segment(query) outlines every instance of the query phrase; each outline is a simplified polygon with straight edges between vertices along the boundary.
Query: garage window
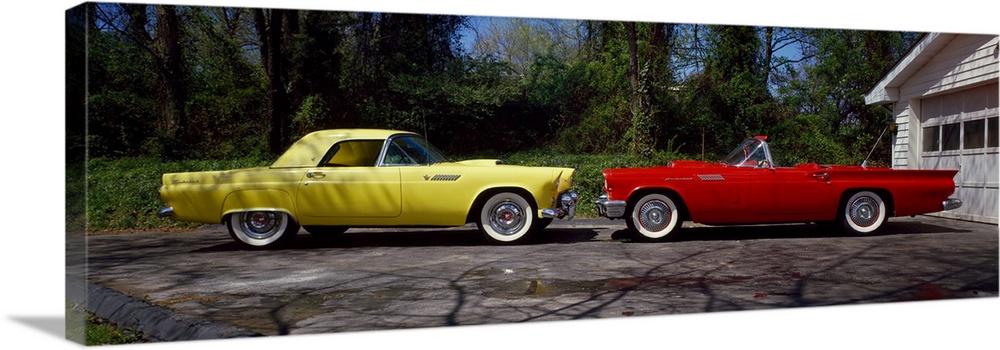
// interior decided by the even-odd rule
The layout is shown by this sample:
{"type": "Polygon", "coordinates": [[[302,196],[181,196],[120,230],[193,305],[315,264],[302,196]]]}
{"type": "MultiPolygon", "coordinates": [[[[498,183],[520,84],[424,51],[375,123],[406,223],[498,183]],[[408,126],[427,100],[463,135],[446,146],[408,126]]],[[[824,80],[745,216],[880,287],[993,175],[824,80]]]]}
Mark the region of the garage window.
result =
{"type": "Polygon", "coordinates": [[[1000,147],[1000,139],[997,138],[1000,136],[1000,120],[998,120],[998,117],[987,118],[988,128],[987,137],[987,147],[1000,147]]]}
{"type": "Polygon", "coordinates": [[[942,151],[951,151],[960,149],[961,141],[961,123],[954,123],[942,125],[941,148],[942,151]]]}
{"type": "Polygon", "coordinates": [[[925,127],[922,130],[922,150],[925,152],[948,151],[981,149],[985,147],[1000,147],[1000,120],[996,117],[983,119],[925,127]]]}
{"type": "Polygon", "coordinates": [[[981,120],[967,121],[963,123],[964,132],[963,149],[980,149],[984,147],[986,142],[985,138],[986,132],[985,128],[986,120],[982,118],[981,120]]]}
{"type": "Polygon", "coordinates": [[[922,148],[924,152],[935,152],[940,150],[940,126],[933,126],[929,127],[923,127],[923,146],[922,148]]]}

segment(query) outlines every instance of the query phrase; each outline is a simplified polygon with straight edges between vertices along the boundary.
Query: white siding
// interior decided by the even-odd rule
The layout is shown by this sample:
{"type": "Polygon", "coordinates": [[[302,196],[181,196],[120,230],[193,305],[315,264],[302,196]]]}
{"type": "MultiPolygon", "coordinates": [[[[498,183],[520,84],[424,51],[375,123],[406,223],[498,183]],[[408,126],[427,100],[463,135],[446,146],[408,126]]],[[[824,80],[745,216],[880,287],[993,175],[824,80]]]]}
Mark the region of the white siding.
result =
{"type": "MultiPolygon", "coordinates": [[[[911,59],[912,62],[920,62],[921,67],[899,67],[895,71],[906,72],[896,76],[887,76],[879,86],[889,91],[884,93],[877,88],[868,98],[874,98],[887,93],[898,94],[893,106],[893,112],[898,128],[893,140],[893,153],[892,164],[894,168],[961,169],[957,176],[955,197],[963,200],[963,207],[957,210],[937,213],[933,215],[985,222],[997,223],[1000,215],[1000,155],[997,147],[971,150],[926,152],[922,151],[923,125],[939,125],[995,117],[999,114],[998,97],[1000,39],[997,35],[959,35],[937,37],[945,46],[924,54],[924,59],[911,59]]],[[[939,47],[939,43],[921,42],[922,47],[939,47]]]]}
{"type": "Polygon", "coordinates": [[[982,35],[958,35],[952,41],[924,66],[903,83],[900,87],[900,101],[906,101],[915,97],[926,96],[980,84],[989,80],[998,78],[997,61],[995,54],[998,36],[982,35]]]}
{"type": "Polygon", "coordinates": [[[924,97],[949,92],[990,82],[996,85],[1000,74],[998,70],[997,45],[1000,41],[1000,37],[993,35],[956,35],[950,42],[922,67],[911,76],[898,88],[900,96],[898,101],[894,104],[894,114],[899,127],[894,139],[893,158],[893,168],[919,168],[920,127],[911,127],[910,123],[919,123],[919,100],[924,97]]]}
{"type": "MultiPolygon", "coordinates": [[[[925,98],[920,100],[921,127],[938,132],[944,126],[951,127],[955,136],[959,142],[953,150],[943,149],[931,150],[923,149],[923,143],[914,146],[915,153],[919,152],[921,169],[960,169],[955,178],[956,188],[954,197],[961,199],[966,203],[960,208],[937,215],[986,222],[997,223],[1000,210],[997,199],[1000,198],[1000,186],[998,166],[999,147],[989,145],[985,137],[997,131],[988,126],[987,120],[1000,117],[1000,106],[998,85],[994,83],[925,98]],[[978,140],[983,143],[965,145],[966,140],[978,140]],[[980,123],[983,129],[966,126],[980,123]]],[[[946,137],[942,134],[942,140],[946,137]]]]}

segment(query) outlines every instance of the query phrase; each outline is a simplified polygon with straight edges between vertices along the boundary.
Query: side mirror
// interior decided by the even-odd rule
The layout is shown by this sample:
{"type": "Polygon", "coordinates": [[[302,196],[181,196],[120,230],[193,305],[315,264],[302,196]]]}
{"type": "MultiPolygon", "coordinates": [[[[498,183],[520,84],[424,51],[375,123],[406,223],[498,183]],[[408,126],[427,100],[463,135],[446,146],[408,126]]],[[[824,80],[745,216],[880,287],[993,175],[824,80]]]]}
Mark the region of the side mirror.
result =
{"type": "Polygon", "coordinates": [[[757,168],[768,168],[768,169],[772,168],[772,166],[770,162],[766,160],[762,160],[764,161],[760,161],[757,165],[757,168]]]}

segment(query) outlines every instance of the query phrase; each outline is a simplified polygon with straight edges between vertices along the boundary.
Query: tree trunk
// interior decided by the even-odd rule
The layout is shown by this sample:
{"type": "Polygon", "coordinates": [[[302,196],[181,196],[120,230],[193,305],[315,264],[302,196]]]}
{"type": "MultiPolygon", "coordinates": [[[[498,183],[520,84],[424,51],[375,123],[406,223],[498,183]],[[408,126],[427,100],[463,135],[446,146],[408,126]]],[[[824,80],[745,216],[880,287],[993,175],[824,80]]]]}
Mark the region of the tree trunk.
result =
{"type": "Polygon", "coordinates": [[[177,141],[185,142],[185,121],[186,117],[185,106],[188,99],[185,81],[184,61],[181,45],[181,29],[175,6],[169,5],[156,5],[157,21],[157,36],[154,44],[159,54],[159,69],[160,91],[162,111],[160,126],[160,132],[166,137],[173,137],[177,141]]]}
{"type": "Polygon", "coordinates": [[[775,51],[774,27],[765,27],[765,40],[764,44],[765,50],[762,64],[763,72],[763,78],[766,84],[770,79],[772,64],[773,56],[775,51]]]}
{"type": "Polygon", "coordinates": [[[635,22],[625,22],[628,39],[629,61],[629,75],[632,99],[631,100],[632,117],[635,118],[638,113],[639,99],[639,74],[637,44],[637,36],[635,22]]]}
{"type": "Polygon", "coordinates": [[[284,86],[284,66],[282,48],[282,22],[285,10],[275,9],[267,10],[255,9],[255,24],[258,36],[261,42],[260,47],[262,60],[268,80],[268,93],[270,105],[269,115],[268,148],[272,154],[279,154],[284,151],[289,123],[289,105],[288,96],[284,86]]]}
{"type": "Polygon", "coordinates": [[[639,66],[637,42],[637,34],[635,22],[624,22],[627,36],[627,42],[629,53],[629,76],[631,92],[631,128],[633,139],[632,146],[633,150],[639,151],[645,148],[645,135],[648,131],[643,129],[641,121],[641,95],[639,89],[639,66]]]}

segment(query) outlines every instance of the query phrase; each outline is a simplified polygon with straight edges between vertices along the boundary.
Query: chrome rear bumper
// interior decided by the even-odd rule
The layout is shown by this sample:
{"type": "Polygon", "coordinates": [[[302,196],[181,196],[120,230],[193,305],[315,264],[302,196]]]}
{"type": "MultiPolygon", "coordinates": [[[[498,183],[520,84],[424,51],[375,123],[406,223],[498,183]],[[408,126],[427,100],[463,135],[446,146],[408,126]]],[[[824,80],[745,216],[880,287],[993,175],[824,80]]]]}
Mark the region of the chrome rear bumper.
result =
{"type": "Polygon", "coordinates": [[[943,210],[950,210],[960,208],[963,204],[961,200],[956,198],[950,198],[942,202],[942,206],[943,210]]]}
{"type": "Polygon", "coordinates": [[[602,194],[595,202],[599,215],[612,219],[623,217],[625,213],[626,203],[625,201],[617,200],[609,200],[609,196],[606,194],[602,194]]]}
{"type": "Polygon", "coordinates": [[[157,216],[160,218],[168,218],[173,216],[174,214],[174,209],[171,207],[164,207],[158,211],[157,216]]]}

